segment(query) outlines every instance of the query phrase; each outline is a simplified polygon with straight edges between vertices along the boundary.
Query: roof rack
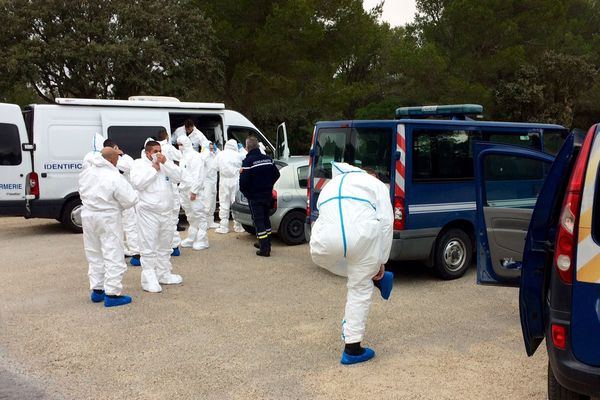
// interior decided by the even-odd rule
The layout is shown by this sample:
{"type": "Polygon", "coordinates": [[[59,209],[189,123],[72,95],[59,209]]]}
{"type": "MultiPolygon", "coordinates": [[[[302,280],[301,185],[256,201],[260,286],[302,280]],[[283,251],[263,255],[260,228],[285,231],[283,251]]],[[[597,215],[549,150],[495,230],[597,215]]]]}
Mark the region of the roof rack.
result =
{"type": "Polygon", "coordinates": [[[218,103],[184,102],[160,99],[154,100],[145,99],[125,100],[90,99],[77,98],[56,98],[54,103],[61,105],[95,106],[129,107],[169,108],[186,109],[203,109],[224,110],[225,106],[224,103],[218,103]]]}
{"type": "Polygon", "coordinates": [[[460,104],[456,105],[439,105],[410,107],[401,107],[396,109],[396,119],[409,118],[418,118],[443,117],[455,119],[466,119],[470,116],[480,117],[483,112],[483,106],[475,104],[460,104]]]}

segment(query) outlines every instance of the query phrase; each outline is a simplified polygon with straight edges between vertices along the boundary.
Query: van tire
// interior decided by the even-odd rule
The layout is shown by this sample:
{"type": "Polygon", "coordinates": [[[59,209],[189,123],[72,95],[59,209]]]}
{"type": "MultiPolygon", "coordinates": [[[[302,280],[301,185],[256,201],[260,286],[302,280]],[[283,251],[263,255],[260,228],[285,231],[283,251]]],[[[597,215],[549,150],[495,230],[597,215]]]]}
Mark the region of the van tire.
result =
{"type": "Polygon", "coordinates": [[[69,201],[68,201],[63,210],[61,221],[64,227],[74,233],[81,233],[83,232],[81,224],[81,216],[77,217],[73,213],[83,206],[80,198],[75,198],[69,201]]]}
{"type": "Polygon", "coordinates": [[[553,373],[550,363],[548,363],[548,370],[547,374],[548,384],[548,400],[590,400],[589,396],[579,394],[569,390],[561,385],[556,379],[553,373]]]}
{"type": "Polygon", "coordinates": [[[306,213],[298,210],[293,210],[284,216],[278,230],[278,235],[286,245],[298,245],[305,242],[305,237],[304,228],[306,217],[306,213]]]}
{"type": "Polygon", "coordinates": [[[471,265],[473,250],[473,245],[470,236],[461,229],[452,228],[443,232],[437,240],[436,244],[434,260],[434,270],[439,277],[445,280],[450,280],[462,277],[471,265]]]}
{"type": "Polygon", "coordinates": [[[254,226],[253,226],[242,224],[243,229],[248,233],[254,235],[256,234],[256,230],[255,230],[254,226]]]}

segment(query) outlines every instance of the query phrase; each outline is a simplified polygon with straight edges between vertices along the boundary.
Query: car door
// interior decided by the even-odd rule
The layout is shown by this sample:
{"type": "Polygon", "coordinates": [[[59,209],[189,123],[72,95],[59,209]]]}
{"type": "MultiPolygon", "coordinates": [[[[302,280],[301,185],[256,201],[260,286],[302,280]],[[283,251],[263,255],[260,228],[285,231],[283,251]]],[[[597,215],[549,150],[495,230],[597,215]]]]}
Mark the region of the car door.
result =
{"type": "Polygon", "coordinates": [[[514,146],[477,143],[474,147],[477,202],[477,228],[476,226],[478,283],[511,286],[520,285],[519,298],[521,322],[526,351],[531,356],[544,338],[544,303],[547,281],[549,242],[556,237],[556,223],[573,161],[581,140],[577,135],[570,135],[555,158],[547,154],[514,146]],[[529,166],[529,170],[511,178],[534,178],[534,172],[544,175],[541,187],[533,179],[525,179],[503,182],[505,190],[513,194],[521,194],[521,199],[512,199],[497,199],[498,181],[492,182],[495,174],[485,170],[491,168],[498,168],[503,156],[505,161],[510,160],[522,169],[529,166]],[[522,241],[503,246],[502,240],[512,231],[522,241]],[[526,188],[536,197],[534,209],[530,209],[531,199],[524,198],[526,188]],[[531,220],[523,233],[522,231],[528,213],[531,220]],[[499,243],[490,244],[490,236],[499,243]],[[493,207],[494,202],[499,203],[503,207],[493,207]]]}
{"type": "Polygon", "coordinates": [[[284,161],[289,159],[290,152],[288,142],[286,124],[284,122],[279,125],[277,129],[276,142],[276,158],[284,161]]]}

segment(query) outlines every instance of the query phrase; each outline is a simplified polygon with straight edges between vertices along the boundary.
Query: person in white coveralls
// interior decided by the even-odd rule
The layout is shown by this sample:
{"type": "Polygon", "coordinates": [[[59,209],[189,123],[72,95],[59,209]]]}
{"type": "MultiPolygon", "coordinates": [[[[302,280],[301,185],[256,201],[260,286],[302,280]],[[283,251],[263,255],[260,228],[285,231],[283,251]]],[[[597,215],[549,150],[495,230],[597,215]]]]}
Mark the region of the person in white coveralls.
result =
{"type": "Polygon", "coordinates": [[[161,284],[178,284],[182,282],[182,276],[171,273],[172,267],[170,259],[172,251],[171,243],[173,236],[172,222],[173,199],[173,182],[178,183],[181,178],[181,170],[174,163],[161,153],[161,145],[155,141],[150,141],[145,144],[144,156],[134,162],[130,177],[133,187],[138,191],[139,201],[136,207],[136,211],[138,218],[138,232],[140,240],[140,248],[142,269],[141,278],[142,289],[149,292],[157,293],[162,291],[161,284]]]}
{"type": "Polygon", "coordinates": [[[179,187],[180,202],[185,211],[189,225],[187,238],[181,241],[181,247],[191,247],[195,250],[202,250],[209,247],[207,232],[207,217],[205,211],[205,200],[203,197],[203,187],[205,184],[205,179],[206,171],[205,162],[202,156],[192,148],[192,143],[188,137],[182,136],[177,139],[178,144],[182,155],[179,166],[181,170],[181,180],[179,187]]]}
{"type": "Polygon", "coordinates": [[[379,288],[384,299],[389,298],[393,284],[393,273],[384,271],[384,264],[388,261],[393,237],[393,212],[388,187],[375,177],[361,169],[345,163],[332,162],[332,171],[333,179],[325,185],[320,194],[317,204],[319,215],[311,230],[310,250],[313,261],[318,265],[338,275],[347,277],[347,297],[344,318],[342,324],[342,335],[345,345],[341,360],[341,364],[353,364],[366,361],[374,357],[375,353],[371,348],[362,348],[361,343],[363,339],[374,286],[379,288]]]}
{"type": "MultiPolygon", "coordinates": [[[[218,233],[225,234],[229,232],[229,224],[230,206],[234,203],[236,194],[239,189],[239,182],[240,170],[242,166],[242,162],[245,156],[238,151],[237,140],[231,139],[226,142],[224,149],[216,157],[216,162],[219,174],[219,209],[220,227],[214,231],[218,233]]],[[[240,223],[234,220],[234,231],[240,233],[245,231],[240,223]]]]}
{"type": "Polygon", "coordinates": [[[133,298],[122,294],[122,278],[127,268],[124,260],[123,239],[123,230],[121,216],[123,210],[133,207],[139,199],[136,192],[116,168],[119,152],[112,148],[106,147],[101,150],[100,156],[89,158],[87,167],[79,174],[78,188],[82,202],[82,210],[81,215],[83,231],[83,237],[85,253],[89,264],[88,274],[91,292],[91,300],[96,303],[104,302],[105,307],[121,306],[131,302],[133,298]]]}

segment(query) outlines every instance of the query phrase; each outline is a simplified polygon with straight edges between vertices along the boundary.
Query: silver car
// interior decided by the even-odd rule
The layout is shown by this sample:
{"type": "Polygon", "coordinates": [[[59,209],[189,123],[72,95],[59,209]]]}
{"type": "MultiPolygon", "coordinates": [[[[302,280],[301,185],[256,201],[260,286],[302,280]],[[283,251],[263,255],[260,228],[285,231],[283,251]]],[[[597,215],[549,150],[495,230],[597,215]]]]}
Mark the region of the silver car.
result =
{"type": "MultiPolygon", "coordinates": [[[[308,160],[308,156],[293,156],[284,161],[278,160],[274,161],[279,170],[281,176],[275,184],[274,189],[277,199],[277,206],[270,218],[273,232],[276,232],[283,242],[289,245],[297,245],[305,242],[304,225],[306,220],[308,160]]],[[[242,224],[245,230],[251,234],[255,234],[252,218],[247,199],[238,191],[235,202],[231,208],[234,218],[242,224]]]]}

